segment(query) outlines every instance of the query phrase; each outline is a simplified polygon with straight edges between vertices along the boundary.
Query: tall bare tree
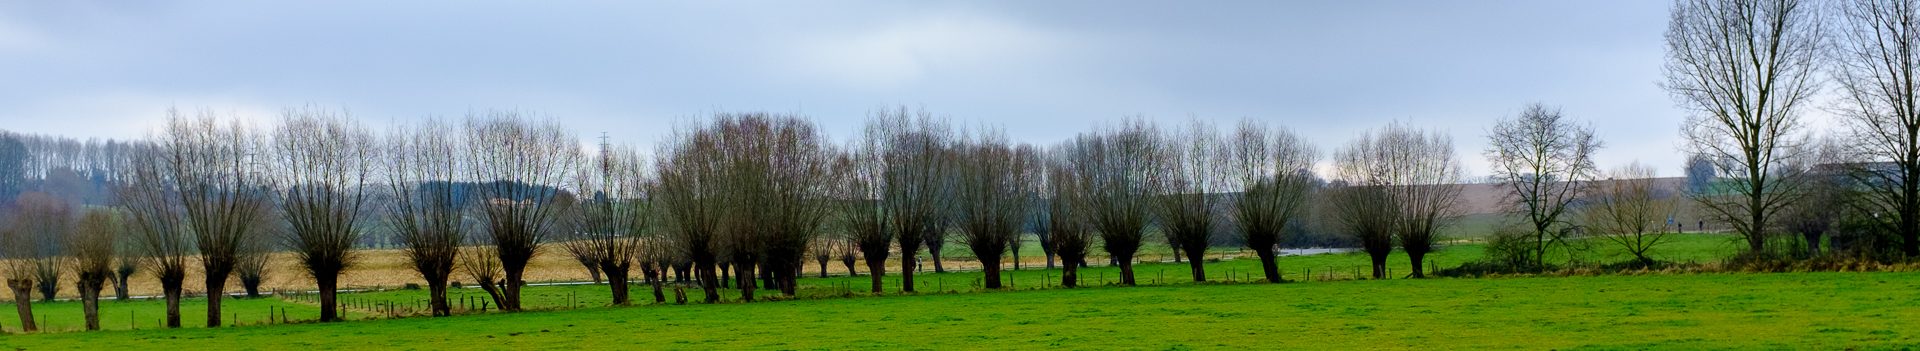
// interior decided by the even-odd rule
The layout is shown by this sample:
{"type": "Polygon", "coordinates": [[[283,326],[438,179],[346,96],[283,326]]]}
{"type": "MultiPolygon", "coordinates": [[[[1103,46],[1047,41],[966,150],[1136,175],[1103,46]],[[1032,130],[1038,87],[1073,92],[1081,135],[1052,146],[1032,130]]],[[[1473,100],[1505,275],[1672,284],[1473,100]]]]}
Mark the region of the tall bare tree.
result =
{"type": "Polygon", "coordinates": [[[1535,267],[1544,267],[1546,254],[1550,246],[1562,243],[1565,238],[1560,235],[1571,222],[1567,215],[1570,205],[1582,196],[1598,172],[1591,158],[1592,153],[1601,147],[1601,142],[1594,137],[1593,127],[1579,124],[1564,116],[1559,109],[1536,103],[1526,106],[1518,116],[1498,121],[1489,133],[1489,145],[1484,154],[1492,166],[1493,175],[1505,192],[1505,200],[1511,211],[1523,216],[1532,231],[1532,260],[1535,267]]]}
{"type": "Polygon", "coordinates": [[[556,123],[535,121],[517,111],[490,111],[483,114],[468,116],[467,127],[469,148],[467,165],[470,179],[481,182],[476,188],[487,239],[494,249],[486,252],[497,255],[503,275],[499,305],[503,311],[521,311],[520,291],[526,267],[549,236],[558,229],[555,225],[571,202],[570,195],[560,188],[580,157],[578,139],[556,123]]]}
{"type": "MultiPolygon", "coordinates": [[[[175,193],[181,191],[173,180],[173,163],[169,161],[163,134],[153,136],[155,143],[137,149],[127,172],[129,184],[117,188],[121,205],[126,208],[131,223],[134,246],[141,263],[159,280],[166,303],[165,325],[170,328],[181,327],[180,302],[183,296],[184,282],[189,257],[194,254],[193,235],[186,226],[184,209],[175,199],[175,193]]],[[[169,111],[169,115],[177,115],[177,111],[169,111]]]]}
{"type": "Polygon", "coordinates": [[[74,229],[74,219],[71,205],[63,200],[43,192],[27,192],[14,199],[5,216],[7,227],[0,230],[0,253],[4,253],[3,272],[8,286],[12,291],[23,331],[37,331],[37,324],[30,306],[37,279],[43,276],[44,267],[52,265],[57,273],[64,253],[59,251],[61,242],[68,239],[74,229]]]}
{"type": "Polygon", "coordinates": [[[982,266],[984,288],[1001,289],[1001,271],[1004,255],[1013,240],[1017,240],[1026,218],[1035,167],[1030,163],[1032,159],[1021,154],[1019,150],[1031,147],[1010,145],[1001,131],[987,130],[978,135],[966,138],[958,148],[954,173],[958,179],[954,188],[957,219],[964,241],[982,266]]]}
{"type": "Polygon", "coordinates": [[[1647,255],[1655,246],[1667,243],[1672,227],[1668,223],[1676,213],[1678,205],[1675,201],[1679,195],[1655,186],[1655,169],[1636,162],[1611,171],[1607,180],[1600,182],[1593,193],[1587,197],[1587,204],[1580,214],[1589,233],[1603,238],[1619,246],[1634,257],[1636,264],[1644,266],[1655,262],[1647,255]]]}
{"type": "Polygon", "coordinates": [[[197,118],[170,117],[157,145],[163,150],[172,195],[184,217],[180,222],[190,234],[201,263],[207,295],[207,327],[222,326],[221,298],[225,296],[227,282],[239,260],[242,249],[258,238],[256,226],[262,223],[260,218],[269,212],[270,197],[269,182],[261,170],[264,155],[259,134],[237,119],[222,124],[212,112],[204,112],[197,118]]]}
{"type": "Polygon", "coordinates": [[[1067,287],[1078,287],[1078,269],[1086,263],[1086,257],[1094,238],[1087,222],[1088,212],[1082,209],[1086,201],[1079,198],[1087,195],[1079,184],[1083,178],[1074,173],[1079,170],[1071,164],[1071,149],[1075,144],[1070,143],[1054,148],[1046,158],[1044,166],[1047,196],[1046,219],[1049,234],[1047,239],[1060,259],[1062,272],[1061,285],[1067,287]]]}
{"type": "Polygon", "coordinates": [[[67,246],[71,251],[73,269],[78,279],[76,286],[82,301],[86,330],[100,330],[99,305],[100,295],[113,271],[119,234],[122,229],[114,211],[102,208],[87,209],[79,219],[73,235],[69,237],[67,246]]]}
{"type": "Polygon", "coordinates": [[[720,301],[718,272],[719,256],[716,240],[725,212],[725,186],[722,160],[724,156],[719,144],[719,135],[702,127],[690,131],[676,130],[676,135],[661,145],[657,162],[658,184],[654,198],[662,216],[666,242],[676,248],[679,256],[690,261],[707,303],[716,303],[720,301]]]}
{"type": "Polygon", "coordinates": [[[285,223],[284,240],[317,285],[320,302],[320,320],[324,322],[338,321],[337,295],[339,275],[354,265],[353,250],[363,231],[361,218],[367,195],[366,185],[374,162],[374,139],[372,133],[346,115],[322,109],[309,107],[287,110],[272,133],[271,173],[281,194],[278,201],[280,214],[285,223]]]}
{"type": "Polygon", "coordinates": [[[470,200],[468,192],[456,183],[465,167],[464,144],[456,130],[439,121],[429,120],[418,125],[394,127],[384,142],[384,172],[390,198],[384,204],[386,227],[391,228],[403,245],[409,262],[428,284],[430,312],[435,316],[450,316],[452,311],[447,296],[448,280],[455,267],[462,242],[467,236],[463,213],[470,200]]]}
{"type": "Polygon", "coordinates": [[[725,251],[734,262],[735,274],[742,278],[740,288],[743,300],[752,300],[753,278],[757,264],[769,283],[762,288],[777,289],[784,295],[794,296],[797,286],[796,274],[805,255],[807,245],[820,233],[831,208],[827,203],[831,198],[833,187],[828,181],[835,152],[812,122],[798,116],[757,113],[723,114],[714,123],[713,129],[721,136],[721,148],[727,155],[723,166],[727,192],[728,216],[722,227],[725,251]]]}
{"type": "Polygon", "coordinates": [[[612,305],[629,305],[628,276],[634,262],[642,257],[644,239],[651,223],[650,181],[644,159],[632,148],[615,146],[603,143],[599,155],[578,170],[573,181],[581,197],[570,213],[570,228],[562,244],[575,256],[584,258],[606,276],[611,291],[612,305]]]}
{"type": "Polygon", "coordinates": [[[1159,153],[1162,143],[1158,129],[1142,119],[1131,119],[1116,126],[1107,127],[1076,137],[1068,152],[1076,185],[1085,195],[1077,196],[1076,211],[1085,211],[1090,228],[1099,234],[1105,250],[1120,267],[1121,285],[1132,285],[1136,283],[1133,267],[1134,256],[1142,244],[1153,210],[1152,185],[1158,181],[1152,178],[1161,159],[1159,153]]]}
{"type": "Polygon", "coordinates": [[[1832,75],[1839,89],[1840,97],[1837,110],[1861,154],[1871,156],[1869,160],[1889,163],[1891,167],[1850,172],[1866,190],[1861,201],[1899,234],[1902,241],[1900,249],[1906,256],[1920,256],[1920,182],[1912,181],[1920,178],[1920,3],[1912,0],[1835,0],[1837,16],[1832,75]]]}
{"type": "Polygon", "coordinates": [[[925,111],[910,111],[904,107],[875,111],[867,124],[867,139],[878,140],[878,152],[874,156],[879,167],[880,202],[887,220],[887,228],[893,230],[902,263],[901,288],[902,292],[914,292],[913,274],[919,264],[916,257],[928,237],[943,237],[948,209],[950,153],[951,131],[944,121],[925,111]]]}
{"type": "Polygon", "coordinates": [[[1211,243],[1211,235],[1218,226],[1216,209],[1220,207],[1222,198],[1214,193],[1226,193],[1228,146],[1210,123],[1195,119],[1184,129],[1169,138],[1164,146],[1158,149],[1159,162],[1155,162],[1153,191],[1162,231],[1187,258],[1193,280],[1197,282],[1207,281],[1204,266],[1205,254],[1211,243]]]}
{"type": "Polygon", "coordinates": [[[1795,197],[1797,183],[1769,174],[1791,156],[1784,153],[1800,141],[1802,105],[1819,89],[1815,71],[1822,46],[1821,19],[1814,4],[1799,0],[1678,0],[1672,9],[1667,36],[1666,89],[1684,106],[1696,112],[1682,127],[1687,149],[1710,157],[1726,185],[1695,197],[1700,206],[1728,224],[1747,241],[1749,252],[1764,252],[1772,217],[1795,197]]]}
{"type": "Polygon", "coordinates": [[[1414,277],[1423,277],[1424,255],[1432,250],[1437,232],[1457,215],[1460,169],[1450,138],[1440,132],[1427,132],[1395,123],[1377,132],[1369,132],[1336,152],[1337,179],[1347,184],[1334,195],[1334,211],[1342,227],[1359,239],[1373,261],[1373,278],[1386,278],[1385,263],[1395,241],[1409,254],[1414,277]]]}
{"type": "Polygon", "coordinates": [[[1313,146],[1287,129],[1272,129],[1253,120],[1245,120],[1240,125],[1231,144],[1230,181],[1238,181],[1241,191],[1231,199],[1238,228],[1246,244],[1260,258],[1266,280],[1273,283],[1281,282],[1276,252],[1286,228],[1306,212],[1313,185],[1312,169],[1319,155],[1313,146]]]}
{"type": "Polygon", "coordinates": [[[870,130],[866,138],[852,146],[835,161],[836,169],[840,176],[835,177],[840,194],[841,207],[839,211],[840,220],[849,233],[849,239],[865,261],[871,282],[870,293],[881,293],[883,289],[886,261],[891,253],[891,247],[896,234],[891,222],[892,218],[887,215],[888,206],[882,202],[885,195],[883,191],[885,169],[881,157],[883,140],[870,130]]]}

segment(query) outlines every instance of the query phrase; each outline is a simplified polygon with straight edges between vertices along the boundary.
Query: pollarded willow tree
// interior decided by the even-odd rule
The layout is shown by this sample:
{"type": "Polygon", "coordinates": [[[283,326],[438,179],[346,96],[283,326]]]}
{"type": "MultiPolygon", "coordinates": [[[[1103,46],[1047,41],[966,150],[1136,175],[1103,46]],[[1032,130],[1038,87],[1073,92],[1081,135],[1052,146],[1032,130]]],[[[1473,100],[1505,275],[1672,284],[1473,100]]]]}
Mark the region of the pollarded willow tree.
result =
{"type": "Polygon", "coordinates": [[[478,182],[474,189],[490,250],[475,250],[475,253],[490,254],[499,264],[503,278],[497,303],[503,311],[521,311],[521,291],[525,269],[547,238],[559,229],[557,224],[572,202],[571,195],[560,188],[581,157],[577,139],[556,123],[535,121],[519,111],[490,111],[482,115],[468,116],[466,141],[470,150],[466,153],[468,178],[478,182]]]}
{"type": "MultiPolygon", "coordinates": [[[[777,289],[784,295],[791,297],[797,293],[797,274],[805,258],[807,245],[818,236],[831,212],[832,187],[830,180],[833,160],[837,154],[812,122],[798,116],[761,113],[723,115],[715,121],[714,128],[723,136],[721,145],[728,155],[724,178],[727,182],[728,216],[722,227],[728,242],[738,248],[733,255],[737,275],[752,278],[756,262],[773,279],[767,289],[777,289]]],[[[752,283],[740,286],[744,300],[752,300],[752,283]]]]}
{"type": "Polygon", "coordinates": [[[868,269],[871,282],[870,293],[881,293],[884,287],[885,263],[890,254],[895,232],[890,225],[891,217],[886,215],[887,208],[882,202],[883,169],[877,157],[879,150],[879,140],[868,138],[854,146],[835,160],[836,177],[834,183],[837,187],[839,205],[838,214],[841,225],[847,229],[849,240],[861,255],[868,269]]]}
{"type": "Polygon", "coordinates": [[[37,325],[31,306],[32,298],[37,280],[46,266],[53,265],[56,269],[65,254],[60,249],[62,243],[72,236],[75,222],[72,205],[54,196],[41,192],[27,192],[14,199],[5,214],[0,218],[5,220],[6,228],[0,228],[0,258],[0,274],[4,274],[7,286],[13,294],[22,329],[26,331],[37,331],[37,325]]]}
{"type": "Polygon", "coordinates": [[[956,215],[964,243],[969,247],[982,266],[983,284],[986,289],[1001,289],[1001,272],[1003,257],[1013,241],[1018,239],[1025,223],[1036,171],[1035,158],[1027,156],[1034,152],[1030,146],[1009,144],[1001,130],[985,130],[980,135],[965,137],[958,147],[954,173],[957,180],[954,187],[956,215]]]}
{"type": "Polygon", "coordinates": [[[1214,193],[1225,193],[1228,146],[1211,124],[1194,119],[1185,129],[1169,137],[1158,150],[1151,184],[1160,226],[1174,248],[1186,255],[1193,281],[1206,282],[1204,267],[1205,254],[1211,243],[1211,235],[1218,226],[1215,209],[1220,207],[1223,198],[1214,193]]]}
{"type": "Polygon", "coordinates": [[[1046,209],[1047,245],[1051,246],[1060,260],[1062,272],[1061,285],[1069,288],[1079,286],[1078,269],[1086,263],[1086,257],[1095,236],[1087,223],[1087,212],[1082,209],[1085,202],[1081,197],[1087,196],[1080,185],[1081,177],[1074,173],[1078,169],[1071,164],[1071,150],[1075,144],[1069,143],[1058,146],[1044,157],[1046,209]]]}
{"type": "Polygon", "coordinates": [[[1152,186],[1158,182],[1152,178],[1160,160],[1162,143],[1158,129],[1142,119],[1130,119],[1117,126],[1101,128],[1092,133],[1079,135],[1066,150],[1076,186],[1083,195],[1074,196],[1076,211],[1082,211],[1090,228],[1099,234],[1105,250],[1120,267],[1120,284],[1136,285],[1133,267],[1134,256],[1141,246],[1154,209],[1152,186]]]}
{"type": "Polygon", "coordinates": [[[653,195],[656,207],[661,215],[664,243],[675,247],[676,255],[690,261],[698,283],[704,292],[704,301],[708,303],[720,302],[718,270],[719,256],[716,239],[725,213],[725,186],[722,160],[724,156],[719,144],[719,135],[707,129],[695,129],[690,131],[676,130],[675,135],[661,145],[657,154],[657,187],[653,195]]]}
{"type": "Polygon", "coordinates": [[[1460,192],[1459,182],[1461,171],[1449,138],[1442,133],[1422,131],[1395,123],[1377,132],[1369,132],[1335,152],[1336,179],[1346,184],[1333,195],[1333,212],[1340,226],[1360,241],[1372,260],[1374,279],[1386,278],[1386,261],[1396,242],[1409,254],[1414,278],[1424,277],[1423,266],[1425,254],[1433,250],[1437,232],[1458,215],[1456,209],[1460,192]]]}
{"type": "Polygon", "coordinates": [[[69,236],[67,246],[70,250],[72,267],[78,280],[76,287],[81,298],[85,320],[85,329],[90,330],[100,330],[99,302],[102,290],[113,272],[118,240],[122,228],[115,212],[105,208],[92,208],[86,210],[79,219],[73,235],[69,236]]]}
{"type": "Polygon", "coordinates": [[[1920,3],[1910,0],[1846,0],[1835,2],[1837,34],[1832,57],[1834,64],[1832,75],[1841,96],[1837,109],[1859,154],[1872,156],[1869,161],[1887,162],[1891,169],[1859,169],[1848,172],[1865,190],[1859,204],[1870,208],[1870,212],[1884,214],[1875,218],[1894,230],[1901,238],[1900,250],[1909,257],[1920,256],[1920,181],[1910,181],[1920,178],[1920,3]]]}
{"type": "Polygon", "coordinates": [[[1241,189],[1232,199],[1233,217],[1246,244],[1259,257],[1267,282],[1281,283],[1276,251],[1286,228],[1307,211],[1315,180],[1311,171],[1319,155],[1313,146],[1287,129],[1273,129],[1252,120],[1245,120],[1240,125],[1231,144],[1231,154],[1227,170],[1230,174],[1229,181],[1237,181],[1241,189]]]}
{"type": "Polygon", "coordinates": [[[280,218],[284,220],[283,240],[315,283],[319,297],[320,320],[324,322],[339,321],[337,295],[340,274],[354,265],[353,251],[363,232],[361,217],[368,202],[366,184],[374,166],[375,141],[372,133],[346,115],[321,108],[288,109],[273,132],[268,171],[280,193],[279,202],[280,218]]]}
{"type": "Polygon", "coordinates": [[[451,305],[447,299],[448,283],[467,232],[463,212],[470,200],[466,189],[456,185],[466,161],[463,152],[466,148],[456,130],[439,121],[429,120],[413,126],[395,126],[384,140],[383,164],[386,183],[390,198],[383,201],[384,221],[404,247],[408,262],[428,284],[430,313],[435,316],[451,316],[451,305]]]}
{"type": "Polygon", "coordinates": [[[174,199],[177,189],[171,179],[171,163],[167,162],[165,150],[158,144],[150,144],[137,150],[131,159],[127,184],[116,189],[120,204],[127,212],[133,238],[132,242],[140,263],[159,280],[166,305],[165,325],[170,328],[181,327],[180,301],[183,296],[185,274],[189,258],[193,253],[193,237],[185,227],[183,209],[174,199]]]}
{"type": "Polygon", "coordinates": [[[876,110],[868,123],[865,136],[874,147],[870,162],[877,163],[879,200],[887,229],[892,230],[902,262],[901,292],[915,291],[913,275],[918,265],[917,256],[927,238],[944,235],[946,216],[951,205],[949,187],[951,131],[944,121],[925,111],[911,112],[904,108],[876,110]]]}
{"type": "Polygon", "coordinates": [[[1586,204],[1580,214],[1590,234],[1604,238],[1635,257],[1635,264],[1645,267],[1656,262],[1647,254],[1655,247],[1667,242],[1671,227],[1668,222],[1675,215],[1678,208],[1676,201],[1680,195],[1656,186],[1656,169],[1636,162],[1616,169],[1608,174],[1609,179],[1598,183],[1591,195],[1586,197],[1586,204]]]}
{"type": "Polygon", "coordinates": [[[207,327],[221,326],[222,314],[220,304],[229,278],[239,263],[244,249],[259,238],[261,219],[271,211],[270,181],[261,169],[266,156],[259,134],[237,119],[223,124],[210,112],[203,112],[200,117],[189,119],[173,114],[155,144],[161,151],[166,174],[162,177],[172,202],[179,207],[180,224],[190,234],[201,263],[207,297],[207,327]]]}
{"type": "Polygon", "coordinates": [[[1791,179],[1777,177],[1772,172],[1793,156],[1786,153],[1802,140],[1800,115],[1806,102],[1818,91],[1817,67],[1822,46],[1821,16],[1814,3],[1798,0],[1678,0],[1673,8],[1666,38],[1668,48],[1664,87],[1684,106],[1696,112],[1681,126],[1687,150],[1709,156],[1725,184],[1695,197],[1697,203],[1746,239],[1749,253],[1764,253],[1773,216],[1794,200],[1798,184],[1791,179]]]}
{"type": "MultiPolygon", "coordinates": [[[[581,165],[571,180],[580,197],[569,213],[568,226],[561,244],[574,256],[590,263],[605,275],[614,305],[629,305],[628,277],[634,262],[641,259],[652,219],[650,191],[652,187],[644,159],[632,148],[614,146],[602,143],[600,152],[591,162],[581,165]]],[[[659,285],[655,285],[655,296],[662,296],[659,285]]]]}
{"type": "Polygon", "coordinates": [[[1560,110],[1536,103],[1528,106],[1516,117],[1499,120],[1489,133],[1489,146],[1484,154],[1492,166],[1493,176],[1503,188],[1509,210],[1523,216],[1532,231],[1530,257],[1525,258],[1537,269],[1545,267],[1545,258],[1550,247],[1564,241],[1563,232],[1572,222],[1567,214],[1571,204],[1581,197],[1599,173],[1590,156],[1602,146],[1591,126],[1581,125],[1564,116],[1560,110]]]}

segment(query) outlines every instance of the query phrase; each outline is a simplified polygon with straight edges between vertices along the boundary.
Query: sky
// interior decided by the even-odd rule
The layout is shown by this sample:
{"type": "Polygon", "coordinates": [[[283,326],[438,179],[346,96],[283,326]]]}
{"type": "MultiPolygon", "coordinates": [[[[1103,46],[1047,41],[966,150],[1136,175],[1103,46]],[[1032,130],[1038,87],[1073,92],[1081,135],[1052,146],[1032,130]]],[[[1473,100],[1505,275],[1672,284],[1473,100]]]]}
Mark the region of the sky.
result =
{"type": "Polygon", "coordinates": [[[1484,153],[1487,128],[1534,102],[1549,105],[1593,126],[1606,145],[1595,160],[1604,169],[1636,161],[1656,166],[1662,176],[1680,176],[1679,125],[1687,115],[1661,87],[1668,1],[1222,1],[1208,2],[1064,1],[229,1],[135,2],[99,1],[0,1],[0,129],[83,138],[138,138],[159,124],[170,106],[271,122],[284,108],[314,105],[345,110],[374,128],[427,117],[453,118],[488,109],[527,110],[558,121],[588,141],[605,133],[612,141],[652,146],[674,129],[716,112],[761,111],[806,114],[837,140],[853,139],[874,109],[904,105],[949,117],[958,128],[1002,128],[1014,140],[1051,146],[1100,125],[1138,116],[1170,128],[1200,118],[1228,130],[1243,118],[1291,128],[1328,152],[1367,131],[1396,122],[1449,132],[1470,176],[1489,175],[1484,153]]]}

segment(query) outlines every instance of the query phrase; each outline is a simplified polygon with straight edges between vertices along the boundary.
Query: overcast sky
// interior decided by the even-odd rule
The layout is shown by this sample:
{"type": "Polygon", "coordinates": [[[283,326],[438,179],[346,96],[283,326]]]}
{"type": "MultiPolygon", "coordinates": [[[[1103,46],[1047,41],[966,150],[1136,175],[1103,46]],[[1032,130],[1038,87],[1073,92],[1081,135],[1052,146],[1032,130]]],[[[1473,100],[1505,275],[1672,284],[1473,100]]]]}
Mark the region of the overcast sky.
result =
{"type": "Polygon", "coordinates": [[[457,117],[471,110],[498,108],[537,111],[590,138],[606,133],[615,140],[651,145],[676,123],[717,111],[763,110],[810,115],[837,139],[852,137],[874,107],[905,104],[949,116],[960,126],[1002,126],[1016,140],[1052,145],[1103,122],[1139,115],[1172,126],[1197,117],[1228,127],[1245,117],[1295,128],[1328,151],[1363,132],[1396,121],[1450,132],[1471,175],[1487,175],[1483,152],[1487,127],[1532,102],[1546,103],[1593,124],[1607,144],[1596,160],[1607,169],[1635,160],[1658,166],[1663,176],[1679,176],[1678,127],[1685,114],[1660,87],[1667,1],[1281,1],[1211,2],[1026,1],[533,2],[291,1],[180,2],[0,1],[0,129],[81,137],[137,138],[159,122],[167,108],[210,109],[268,121],[285,107],[311,104],[347,109],[373,127],[428,116],[457,117]]]}

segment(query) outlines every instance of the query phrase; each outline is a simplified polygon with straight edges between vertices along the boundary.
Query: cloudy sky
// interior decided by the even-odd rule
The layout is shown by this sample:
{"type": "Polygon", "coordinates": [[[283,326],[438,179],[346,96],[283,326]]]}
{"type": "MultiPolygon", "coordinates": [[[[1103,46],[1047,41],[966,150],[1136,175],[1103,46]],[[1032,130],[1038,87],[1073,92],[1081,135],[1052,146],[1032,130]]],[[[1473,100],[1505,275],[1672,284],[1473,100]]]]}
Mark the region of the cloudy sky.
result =
{"type": "Polygon", "coordinates": [[[285,107],[313,104],[346,109],[373,127],[430,116],[453,117],[484,109],[526,109],[559,120],[585,138],[606,133],[615,140],[651,145],[677,123],[717,111],[759,110],[806,113],[839,139],[854,136],[870,109],[902,103],[949,116],[961,126],[1000,126],[1019,141],[1052,144],[1105,122],[1138,115],[1170,125],[1197,117],[1228,126],[1246,117],[1294,128],[1327,149],[1394,121],[1451,132],[1471,174],[1485,175],[1484,132],[1496,119],[1514,114],[1527,104],[1540,101],[1593,124],[1608,144],[1597,160],[1606,168],[1637,160],[1658,166],[1664,176],[1679,176],[1678,125],[1685,115],[1660,87],[1667,1],[1282,1],[1206,2],[1026,1],[576,2],[474,1],[182,2],[162,4],[78,1],[21,1],[0,3],[0,128],[22,132],[110,138],[138,137],[157,123],[169,106],[269,120],[285,107]]]}

